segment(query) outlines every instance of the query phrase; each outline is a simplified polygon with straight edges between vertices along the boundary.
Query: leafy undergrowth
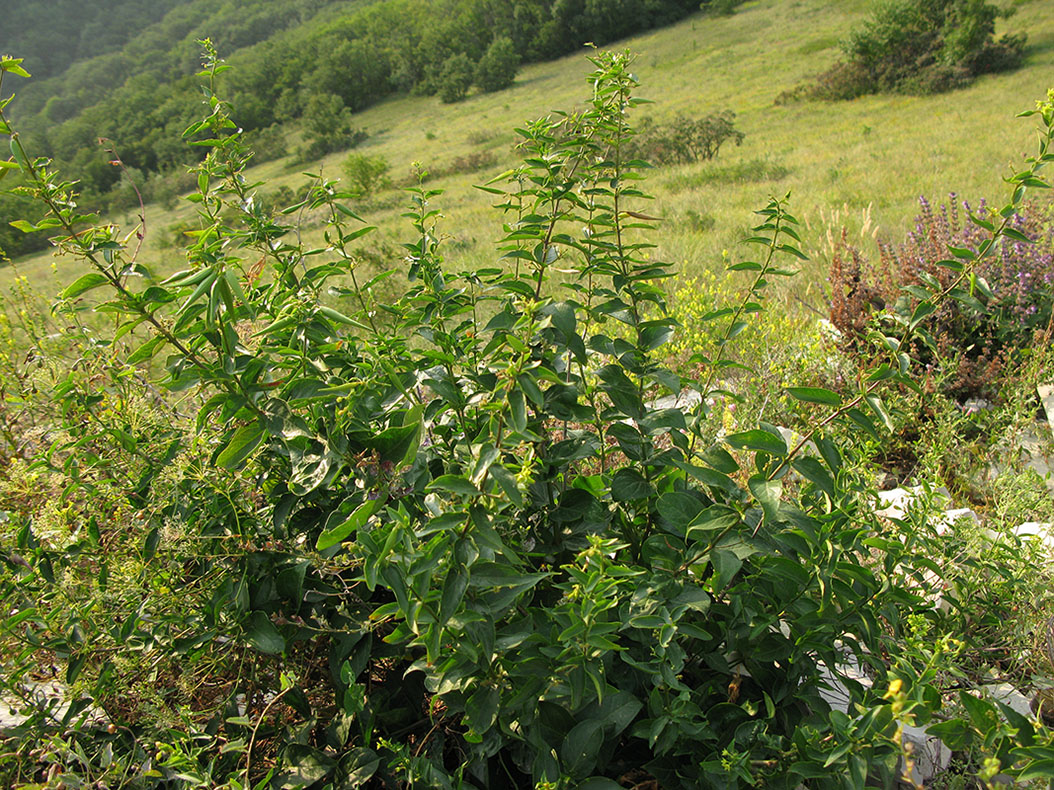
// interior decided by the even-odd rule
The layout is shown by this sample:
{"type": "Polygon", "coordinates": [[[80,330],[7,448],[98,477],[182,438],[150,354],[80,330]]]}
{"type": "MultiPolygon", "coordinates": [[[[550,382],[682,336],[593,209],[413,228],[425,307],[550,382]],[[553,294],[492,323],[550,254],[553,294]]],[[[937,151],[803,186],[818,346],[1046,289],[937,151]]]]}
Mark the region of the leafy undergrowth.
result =
{"type": "MultiPolygon", "coordinates": [[[[781,360],[755,374],[737,341],[765,309],[772,282],[794,276],[802,232],[785,198],[760,209],[749,241],[758,256],[727,266],[747,278],[739,301],[694,313],[693,343],[669,353],[678,328],[662,288],[671,268],[652,259],[641,162],[625,159],[636,87],[628,55],[596,54],[587,109],[523,126],[523,164],[487,184],[502,213],[502,267],[469,268],[445,257],[435,189],[408,189],[410,237],[399,270],[368,276],[350,246],[370,230],[346,205],[351,195],[319,177],[284,211],[265,210],[243,172],[248,155],[227,107],[212,91],[222,63],[206,48],[207,116],[183,136],[210,151],[197,172],[199,229],[187,237],[185,269],[158,283],[138,257],[137,238],[79,215],[70,185],[13,139],[12,160],[48,215],[36,226],[62,234],[61,249],[90,265],[47,312],[24,287],[3,323],[6,477],[2,486],[4,687],[30,714],[5,734],[0,769],[11,786],[588,788],[857,787],[907,778],[914,759],[903,728],[923,724],[952,748],[970,781],[1049,776],[1054,747],[1050,731],[987,694],[992,679],[1027,677],[1023,634],[1043,616],[1031,592],[1050,585],[1049,568],[1018,542],[964,529],[940,532],[921,508],[895,523],[874,515],[874,454],[918,394],[911,339],[948,300],[962,302],[1046,160],[1054,129],[1054,93],[1040,106],[1041,150],[1013,180],[1013,201],[981,218],[988,238],[944,261],[951,275],[891,312],[872,338],[884,350],[826,382],[821,361],[802,362],[790,389],[751,393],[755,381],[770,387],[781,360]],[[70,687],[68,709],[31,704],[34,687],[55,677],[70,687]],[[326,245],[302,246],[298,221],[323,223],[326,245]],[[788,438],[767,419],[770,399],[799,433],[788,438]],[[107,335],[85,324],[87,309],[112,319],[107,335]],[[843,710],[826,701],[832,688],[848,700],[843,710]]],[[[1036,492],[1024,477],[993,500],[1009,512],[1036,492]]],[[[798,331],[778,322],[766,329],[773,341],[798,331]]],[[[802,340],[803,355],[835,353],[802,340]]]]}

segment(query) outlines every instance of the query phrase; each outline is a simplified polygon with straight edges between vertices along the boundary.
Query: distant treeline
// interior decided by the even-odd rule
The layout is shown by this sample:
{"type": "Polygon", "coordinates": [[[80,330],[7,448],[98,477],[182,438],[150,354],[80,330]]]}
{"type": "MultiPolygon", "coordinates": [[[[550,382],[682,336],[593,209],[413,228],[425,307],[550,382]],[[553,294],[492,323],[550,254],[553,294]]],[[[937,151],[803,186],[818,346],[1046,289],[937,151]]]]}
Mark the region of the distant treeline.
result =
{"type": "MultiPolygon", "coordinates": [[[[301,118],[311,107],[333,106],[333,96],[353,113],[395,92],[436,93],[451,62],[478,64],[495,41],[511,42],[522,63],[556,58],[591,42],[601,44],[676,21],[700,9],[700,0],[385,0],[350,2],[327,0],[106,0],[96,3],[61,2],[61,9],[32,0],[14,0],[15,13],[4,21],[16,30],[3,43],[32,70],[50,77],[19,87],[21,94],[12,108],[30,148],[53,157],[67,173],[79,179],[86,200],[112,208],[112,194],[121,189],[122,173],[98,139],[111,139],[125,164],[144,179],[153,174],[181,171],[195,157],[195,150],[179,143],[180,132],[195,118],[197,38],[210,37],[235,68],[225,74],[222,92],[232,100],[238,122],[250,132],[301,118]]],[[[18,244],[1,230],[0,244],[11,256],[25,252],[29,238],[18,244]]],[[[704,0],[702,8],[728,10],[728,0],[704,0]]],[[[9,215],[0,196],[0,220],[9,215]]]]}

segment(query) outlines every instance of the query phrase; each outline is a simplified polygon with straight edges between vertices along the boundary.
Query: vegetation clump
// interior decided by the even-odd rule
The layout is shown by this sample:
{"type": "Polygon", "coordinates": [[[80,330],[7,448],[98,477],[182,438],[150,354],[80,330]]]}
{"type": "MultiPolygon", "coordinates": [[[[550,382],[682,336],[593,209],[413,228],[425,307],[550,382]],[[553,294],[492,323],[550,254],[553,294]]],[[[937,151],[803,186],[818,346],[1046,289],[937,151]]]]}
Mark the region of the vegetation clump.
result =
{"type": "Polygon", "coordinates": [[[1013,69],[1020,65],[1024,54],[1025,34],[1007,34],[995,39],[995,20],[1011,14],[984,0],[895,0],[877,5],[869,21],[851,34],[842,46],[845,59],[817,78],[817,82],[806,90],[806,94],[825,99],[849,99],[866,94],[882,92],[922,94],[942,92],[963,86],[979,75],[1013,69]]]}
{"type": "Polygon", "coordinates": [[[390,164],[384,157],[356,153],[352,153],[344,160],[343,171],[355,197],[364,198],[371,196],[377,191],[391,185],[391,181],[388,175],[390,164]]]}
{"type": "Polygon", "coordinates": [[[926,198],[919,199],[922,212],[916,219],[915,228],[902,243],[881,243],[879,261],[871,263],[843,237],[833,255],[829,280],[831,291],[830,320],[842,333],[842,344],[858,353],[865,349],[875,320],[886,307],[903,300],[914,309],[930,284],[940,283],[944,288],[956,278],[955,260],[949,260],[949,248],[968,259],[984,250],[987,254],[975,268],[970,292],[940,307],[914,343],[913,354],[941,376],[943,389],[949,394],[964,400],[973,397],[997,397],[1008,372],[1020,364],[1023,353],[1050,340],[1054,315],[1054,233],[1050,204],[1029,203],[1010,216],[1001,241],[990,249],[986,240],[987,206],[983,200],[976,210],[953,194],[946,203],[934,208],[926,198]]]}
{"type": "Polygon", "coordinates": [[[512,40],[506,37],[498,37],[490,45],[475,67],[474,82],[483,92],[493,92],[505,89],[513,84],[521,59],[512,40]]]}
{"type": "Polygon", "coordinates": [[[656,124],[648,120],[641,123],[638,132],[629,149],[631,155],[662,164],[681,164],[715,159],[724,143],[730,142],[740,146],[746,135],[734,127],[735,114],[730,109],[697,118],[680,115],[667,124],[656,124]]]}
{"type": "Polygon", "coordinates": [[[317,92],[310,95],[304,106],[304,134],[308,145],[299,154],[301,159],[313,160],[334,152],[354,147],[368,138],[366,132],[353,126],[352,113],[344,104],[339,96],[329,93],[317,92]]]}

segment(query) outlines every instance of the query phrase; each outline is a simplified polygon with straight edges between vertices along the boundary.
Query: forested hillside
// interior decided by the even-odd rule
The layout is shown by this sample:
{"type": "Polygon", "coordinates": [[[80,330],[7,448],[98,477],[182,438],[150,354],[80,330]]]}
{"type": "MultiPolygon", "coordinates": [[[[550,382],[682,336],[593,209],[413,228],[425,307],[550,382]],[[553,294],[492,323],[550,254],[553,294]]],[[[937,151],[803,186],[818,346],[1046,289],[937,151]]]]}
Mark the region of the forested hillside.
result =
{"type": "Polygon", "coordinates": [[[47,3],[36,0],[6,0],[3,10],[4,25],[0,47],[32,61],[36,78],[41,79],[60,74],[76,61],[99,56],[118,50],[148,27],[161,19],[174,8],[188,0],[111,0],[85,3],[78,0],[53,0],[47,3]]]}

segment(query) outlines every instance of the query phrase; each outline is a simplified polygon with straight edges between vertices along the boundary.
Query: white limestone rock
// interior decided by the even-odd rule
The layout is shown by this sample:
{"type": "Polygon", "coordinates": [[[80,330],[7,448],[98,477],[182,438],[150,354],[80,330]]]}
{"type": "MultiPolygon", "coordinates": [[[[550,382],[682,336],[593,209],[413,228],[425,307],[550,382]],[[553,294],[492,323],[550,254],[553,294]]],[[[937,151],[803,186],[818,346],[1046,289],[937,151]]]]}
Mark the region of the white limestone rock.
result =
{"type": "Polygon", "coordinates": [[[1054,384],[1047,384],[1036,387],[1038,394],[1046,414],[1047,420],[1052,432],[1052,438],[1054,438],[1054,384]]]}
{"type": "Polygon", "coordinates": [[[1013,529],[1013,535],[1023,540],[1033,540],[1041,542],[1048,551],[1054,554],[1054,523],[1032,522],[1026,522],[1013,529]]]}
{"type": "MultiPolygon", "coordinates": [[[[29,702],[12,694],[5,693],[0,696],[0,732],[16,728],[28,721],[36,711],[42,708],[49,711],[50,720],[57,725],[64,717],[70,708],[71,702],[69,688],[56,680],[51,680],[42,682],[26,681],[21,685],[29,702]]],[[[89,707],[82,715],[86,715],[88,723],[96,725],[105,723],[107,717],[99,708],[89,707]]]]}
{"type": "MultiPolygon", "coordinates": [[[[900,488],[879,492],[879,508],[875,510],[875,514],[881,517],[898,520],[906,518],[910,509],[920,500],[925,501],[927,494],[925,489],[921,486],[906,488],[900,488]]],[[[943,486],[932,491],[933,501],[951,504],[951,496],[947,489],[943,486]]]]}

